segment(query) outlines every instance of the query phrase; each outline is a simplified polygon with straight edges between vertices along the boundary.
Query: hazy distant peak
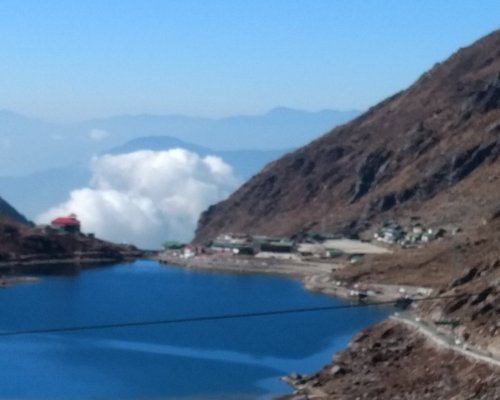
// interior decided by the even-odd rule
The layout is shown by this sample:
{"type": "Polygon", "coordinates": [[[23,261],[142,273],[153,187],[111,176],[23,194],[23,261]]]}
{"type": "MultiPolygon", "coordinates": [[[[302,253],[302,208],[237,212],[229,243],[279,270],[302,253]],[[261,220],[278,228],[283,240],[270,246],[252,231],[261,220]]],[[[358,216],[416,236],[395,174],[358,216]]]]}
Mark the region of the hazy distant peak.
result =
{"type": "Polygon", "coordinates": [[[310,111],[302,110],[284,106],[280,106],[272,109],[264,115],[269,116],[281,116],[300,115],[304,115],[339,114],[347,114],[358,115],[362,112],[359,110],[346,110],[344,111],[332,109],[324,109],[317,111],[310,111]]]}
{"type": "Polygon", "coordinates": [[[0,109],[0,118],[2,122],[7,121],[21,121],[38,122],[42,123],[42,120],[32,117],[13,111],[6,109],[0,109]]]}
{"type": "Polygon", "coordinates": [[[283,106],[280,106],[273,108],[268,112],[267,111],[266,115],[279,115],[297,113],[308,113],[307,111],[296,109],[289,107],[283,106]]]}
{"type": "MultiPolygon", "coordinates": [[[[196,152],[207,152],[206,148],[220,150],[237,150],[248,149],[263,150],[286,149],[298,147],[316,138],[333,127],[352,119],[355,115],[348,113],[331,111],[314,113],[286,107],[276,107],[266,114],[242,115],[217,119],[182,115],[140,114],[117,115],[105,118],[90,119],[75,123],[51,123],[23,116],[7,110],[0,112],[0,143],[3,149],[0,159],[0,176],[19,176],[76,162],[83,162],[96,154],[101,154],[108,149],[122,146],[133,139],[156,136],[167,136],[205,148],[191,148],[196,152]],[[67,149],[78,149],[77,153],[67,149]]],[[[172,145],[155,143],[156,147],[172,147],[172,145]]]]}
{"type": "Polygon", "coordinates": [[[113,147],[115,148],[105,150],[103,153],[110,154],[121,154],[144,150],[152,150],[157,151],[162,150],[166,150],[174,148],[180,148],[187,149],[202,155],[213,153],[214,151],[208,148],[184,141],[175,137],[165,136],[147,136],[133,139],[119,146],[113,147]]]}

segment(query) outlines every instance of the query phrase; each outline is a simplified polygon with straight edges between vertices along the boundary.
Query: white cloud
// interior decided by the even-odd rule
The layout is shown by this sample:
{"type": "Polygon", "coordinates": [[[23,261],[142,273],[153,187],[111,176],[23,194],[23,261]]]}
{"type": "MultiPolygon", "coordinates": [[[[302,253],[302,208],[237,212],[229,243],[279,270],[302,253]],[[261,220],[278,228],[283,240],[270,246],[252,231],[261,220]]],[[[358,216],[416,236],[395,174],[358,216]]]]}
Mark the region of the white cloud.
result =
{"type": "Polygon", "coordinates": [[[94,128],[95,129],[91,129],[88,135],[91,140],[98,141],[102,140],[110,136],[110,133],[104,129],[94,128]]]}
{"type": "Polygon", "coordinates": [[[168,239],[187,241],[191,239],[200,213],[209,206],[227,197],[236,187],[238,183],[231,168],[219,158],[211,156],[203,158],[182,148],[167,151],[141,151],[119,155],[106,155],[94,158],[92,162],[92,178],[89,187],[72,191],[67,201],[45,212],[36,219],[38,223],[47,223],[57,216],[76,213],[82,223],[82,229],[86,232],[93,232],[99,237],[118,242],[132,243],[141,247],[150,248],[158,247],[162,242],[168,239]]]}

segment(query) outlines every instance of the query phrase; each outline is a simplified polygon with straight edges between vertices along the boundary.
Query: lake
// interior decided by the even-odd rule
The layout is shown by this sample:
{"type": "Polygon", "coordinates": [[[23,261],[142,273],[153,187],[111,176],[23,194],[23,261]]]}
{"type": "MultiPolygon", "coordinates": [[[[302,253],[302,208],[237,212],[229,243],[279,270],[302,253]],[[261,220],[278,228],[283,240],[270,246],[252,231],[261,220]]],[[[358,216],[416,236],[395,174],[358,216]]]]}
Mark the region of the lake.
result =
{"type": "MultiPolygon", "coordinates": [[[[345,347],[352,336],[361,329],[386,317],[390,310],[374,307],[257,317],[59,333],[31,334],[0,337],[0,398],[37,399],[265,399],[291,391],[279,378],[292,372],[311,373],[330,361],[333,353],[345,347]]],[[[201,272],[163,266],[153,261],[142,260],[133,263],[86,269],[80,272],[58,268],[51,275],[44,275],[39,283],[11,287],[0,290],[1,317],[0,331],[22,330],[174,319],[237,313],[251,313],[285,309],[342,305],[347,302],[305,291],[300,282],[278,277],[201,272]]]]}

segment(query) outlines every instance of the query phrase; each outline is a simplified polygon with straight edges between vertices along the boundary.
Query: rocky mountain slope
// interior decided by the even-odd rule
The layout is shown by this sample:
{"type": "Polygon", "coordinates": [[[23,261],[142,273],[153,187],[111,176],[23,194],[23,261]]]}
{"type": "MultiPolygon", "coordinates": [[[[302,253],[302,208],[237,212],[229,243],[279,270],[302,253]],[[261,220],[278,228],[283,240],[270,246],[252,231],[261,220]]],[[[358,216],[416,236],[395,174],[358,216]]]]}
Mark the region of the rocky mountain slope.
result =
{"type": "Polygon", "coordinates": [[[429,287],[439,299],[418,303],[409,318],[430,327],[455,344],[487,356],[491,362],[480,361],[448,348],[436,345],[427,337],[400,322],[388,320],[363,332],[351,342],[349,347],[318,373],[296,380],[297,394],[288,398],[371,399],[497,399],[500,395],[498,366],[490,360],[500,360],[500,161],[500,31],[496,31],[468,47],[458,51],[446,61],[435,66],[408,89],[382,102],[357,119],[334,130],[310,144],[270,164],[229,198],[206,211],[200,219],[195,241],[203,244],[223,232],[237,232],[292,235],[305,231],[355,233],[368,238],[383,220],[394,219],[404,225],[417,220],[426,226],[446,229],[446,236],[421,248],[409,249],[394,248],[392,255],[365,257],[364,261],[332,273],[330,282],[373,283],[429,287]]]}
{"type": "Polygon", "coordinates": [[[2,198],[0,196],[0,221],[3,219],[7,218],[14,221],[19,222],[19,223],[28,225],[30,223],[26,218],[25,216],[20,213],[13,207],[2,198]]]}
{"type": "Polygon", "coordinates": [[[407,89],[380,103],[352,122],[337,128],[308,145],[273,162],[225,201],[210,208],[201,216],[195,239],[198,243],[206,242],[223,232],[238,232],[291,235],[306,230],[352,233],[362,233],[384,219],[419,217],[428,225],[459,224],[466,227],[478,226],[500,203],[497,197],[500,166],[497,160],[500,153],[500,31],[496,31],[468,47],[460,50],[443,63],[438,63],[407,89]]]}

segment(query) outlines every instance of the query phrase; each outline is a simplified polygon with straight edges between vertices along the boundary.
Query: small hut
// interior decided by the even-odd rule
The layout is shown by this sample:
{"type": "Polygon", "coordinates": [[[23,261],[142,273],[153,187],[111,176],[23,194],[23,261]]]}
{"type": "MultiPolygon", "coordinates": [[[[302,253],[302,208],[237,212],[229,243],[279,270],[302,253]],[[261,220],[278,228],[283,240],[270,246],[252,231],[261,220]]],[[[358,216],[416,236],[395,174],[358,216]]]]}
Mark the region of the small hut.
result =
{"type": "Polygon", "coordinates": [[[75,214],[71,214],[66,217],[58,217],[51,221],[51,227],[57,231],[61,233],[72,233],[70,234],[80,233],[80,222],[75,214]]]}

